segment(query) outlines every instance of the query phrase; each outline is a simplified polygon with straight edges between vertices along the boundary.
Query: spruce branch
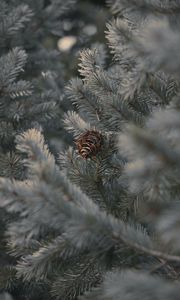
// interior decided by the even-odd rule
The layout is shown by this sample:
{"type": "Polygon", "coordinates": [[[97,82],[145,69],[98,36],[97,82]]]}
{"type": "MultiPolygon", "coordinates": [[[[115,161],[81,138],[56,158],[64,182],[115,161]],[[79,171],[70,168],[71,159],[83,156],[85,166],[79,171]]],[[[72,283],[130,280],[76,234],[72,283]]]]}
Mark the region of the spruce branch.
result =
{"type": "Polygon", "coordinates": [[[84,259],[80,259],[78,263],[77,263],[69,269],[68,269],[66,273],[62,276],[57,277],[57,278],[53,284],[51,291],[52,295],[56,297],[60,297],[60,299],[67,299],[71,300],[80,295],[84,293],[84,292],[97,285],[102,281],[102,273],[103,271],[98,257],[88,257],[88,256],[84,259]]]}
{"type": "Polygon", "coordinates": [[[20,259],[16,267],[17,273],[17,278],[21,278],[25,281],[30,281],[34,279],[38,281],[50,277],[51,273],[53,273],[58,264],[58,268],[63,269],[63,264],[67,264],[69,259],[78,256],[80,252],[67,240],[61,236],[59,236],[52,241],[43,245],[43,244],[39,243],[39,249],[33,252],[33,254],[25,256],[20,259]]]}
{"type": "Polygon", "coordinates": [[[30,22],[33,16],[33,12],[29,7],[29,6],[25,4],[22,4],[12,9],[13,10],[6,15],[7,16],[2,16],[2,18],[0,20],[0,39],[3,39],[8,36],[12,36],[16,33],[22,29],[26,26],[26,23],[30,22]]]}
{"type": "Polygon", "coordinates": [[[82,80],[78,79],[73,79],[67,87],[67,94],[73,105],[78,108],[80,113],[85,116],[90,120],[93,125],[98,124],[99,118],[99,106],[97,97],[89,90],[87,86],[83,84],[82,80]]]}
{"type": "Polygon", "coordinates": [[[6,55],[3,55],[0,59],[0,66],[1,70],[0,75],[0,86],[1,90],[8,85],[13,83],[13,82],[19,74],[19,73],[23,71],[23,68],[27,60],[27,55],[25,51],[20,49],[16,47],[6,55]]]}
{"type": "Polygon", "coordinates": [[[179,284],[172,284],[167,281],[161,279],[150,275],[144,272],[127,270],[123,270],[122,272],[117,271],[113,272],[106,273],[105,279],[103,283],[100,287],[94,289],[94,291],[90,292],[86,295],[78,298],[84,300],[89,300],[100,299],[98,300],[106,299],[104,300],[114,299],[121,300],[119,299],[132,300],[138,300],[142,297],[144,297],[148,300],[151,300],[155,298],[160,299],[167,299],[165,300],[171,299],[176,300],[179,296],[179,284]]]}
{"type": "Polygon", "coordinates": [[[118,14],[124,13],[125,10],[130,10],[134,11],[135,9],[138,10],[142,10],[147,9],[148,12],[159,13],[168,14],[179,13],[180,7],[179,1],[175,0],[171,1],[172,0],[144,0],[129,0],[131,1],[125,0],[107,0],[107,2],[111,7],[113,13],[115,14],[120,13],[118,14]]]}
{"type": "Polygon", "coordinates": [[[114,19],[114,20],[107,24],[106,38],[108,39],[109,45],[111,51],[114,55],[115,60],[119,62],[122,66],[127,68],[133,63],[131,62],[135,62],[136,57],[135,56],[135,52],[133,52],[133,48],[130,42],[132,41],[134,35],[137,35],[138,31],[135,25],[129,20],[125,19],[125,20],[118,18],[114,19]]]}
{"type": "Polygon", "coordinates": [[[28,154],[29,158],[33,158],[39,161],[47,159],[47,160],[50,164],[54,165],[54,158],[50,152],[49,151],[48,147],[45,143],[44,137],[40,131],[36,129],[31,129],[29,130],[18,136],[17,136],[16,140],[17,146],[16,146],[19,151],[28,154]]]}
{"type": "Polygon", "coordinates": [[[8,93],[12,99],[14,99],[18,97],[28,96],[32,94],[32,86],[30,82],[23,80],[19,80],[18,82],[14,82],[10,85],[8,87],[6,92],[5,88],[4,91],[7,95],[8,93]]]}
{"type": "Polygon", "coordinates": [[[88,77],[92,75],[91,74],[95,72],[99,69],[103,67],[104,67],[104,63],[105,57],[104,50],[102,58],[101,55],[100,49],[101,51],[105,49],[102,49],[95,48],[93,49],[85,49],[82,51],[81,51],[80,55],[79,72],[82,77],[84,77],[84,81],[88,80],[88,77]]]}
{"type": "Polygon", "coordinates": [[[144,29],[141,35],[134,40],[134,47],[138,52],[142,59],[142,63],[148,72],[152,73],[161,69],[171,74],[175,75],[179,75],[179,49],[180,45],[179,34],[171,28],[167,20],[152,20],[144,29]]]}
{"type": "Polygon", "coordinates": [[[64,116],[64,124],[66,129],[74,134],[75,137],[77,137],[86,131],[91,129],[91,128],[90,124],[84,121],[76,112],[72,111],[68,111],[64,116]]]}

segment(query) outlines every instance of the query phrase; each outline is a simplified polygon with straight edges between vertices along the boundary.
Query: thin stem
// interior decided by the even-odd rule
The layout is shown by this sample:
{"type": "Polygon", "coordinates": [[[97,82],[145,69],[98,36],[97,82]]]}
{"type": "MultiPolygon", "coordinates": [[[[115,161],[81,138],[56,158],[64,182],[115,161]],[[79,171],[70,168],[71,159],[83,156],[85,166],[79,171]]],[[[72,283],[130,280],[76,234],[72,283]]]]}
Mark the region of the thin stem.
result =
{"type": "MultiPolygon", "coordinates": [[[[133,248],[139,251],[156,257],[159,258],[169,261],[173,261],[180,262],[180,256],[163,253],[157,250],[149,249],[145,247],[138,244],[139,243],[134,243],[130,241],[124,237],[120,237],[121,241],[132,248],[133,248]]],[[[116,237],[116,241],[118,238],[119,237],[116,237]]]]}

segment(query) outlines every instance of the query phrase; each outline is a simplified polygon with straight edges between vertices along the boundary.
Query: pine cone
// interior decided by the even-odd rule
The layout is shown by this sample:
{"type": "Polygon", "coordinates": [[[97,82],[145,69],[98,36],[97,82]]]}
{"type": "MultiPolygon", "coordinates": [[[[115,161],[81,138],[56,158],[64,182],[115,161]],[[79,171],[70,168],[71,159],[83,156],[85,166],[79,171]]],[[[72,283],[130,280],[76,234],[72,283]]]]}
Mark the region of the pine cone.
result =
{"type": "Polygon", "coordinates": [[[94,130],[88,130],[88,131],[79,136],[75,142],[76,145],[78,149],[79,154],[85,159],[96,156],[99,151],[101,150],[102,142],[103,142],[102,135],[98,132],[94,130]]]}

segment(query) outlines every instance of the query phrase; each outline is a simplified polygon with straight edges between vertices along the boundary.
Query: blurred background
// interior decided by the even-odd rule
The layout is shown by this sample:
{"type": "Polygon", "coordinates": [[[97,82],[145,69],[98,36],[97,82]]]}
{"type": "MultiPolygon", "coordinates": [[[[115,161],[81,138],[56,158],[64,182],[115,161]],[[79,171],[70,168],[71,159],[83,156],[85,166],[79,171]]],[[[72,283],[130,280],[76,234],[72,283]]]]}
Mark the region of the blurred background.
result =
{"type": "Polygon", "coordinates": [[[65,79],[68,79],[77,74],[78,54],[79,49],[91,47],[95,42],[101,43],[105,42],[104,32],[106,27],[106,23],[109,17],[109,12],[106,5],[104,0],[82,0],[78,1],[73,11],[67,13],[67,15],[59,25],[57,38],[54,37],[54,35],[47,37],[44,41],[44,45],[48,48],[52,49],[57,48],[63,58],[63,61],[65,65],[66,74],[65,75],[65,79]],[[62,37],[58,38],[59,32],[60,27],[62,31],[62,37]],[[71,59],[68,58],[71,52],[71,59]]]}

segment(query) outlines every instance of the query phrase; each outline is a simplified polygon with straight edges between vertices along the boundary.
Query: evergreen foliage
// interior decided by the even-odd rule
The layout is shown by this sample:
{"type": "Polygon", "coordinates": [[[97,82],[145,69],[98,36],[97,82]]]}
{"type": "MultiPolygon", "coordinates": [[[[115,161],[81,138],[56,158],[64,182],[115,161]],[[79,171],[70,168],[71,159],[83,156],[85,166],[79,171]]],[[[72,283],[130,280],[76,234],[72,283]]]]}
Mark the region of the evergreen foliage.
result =
{"type": "MultiPolygon", "coordinates": [[[[180,43],[179,39],[180,25],[179,19],[180,1],[128,0],[107,0],[114,18],[107,25],[106,36],[109,48],[102,44],[96,44],[80,52],[79,77],[71,79],[65,90],[65,97],[71,101],[72,107],[64,115],[63,124],[76,143],[81,134],[93,131],[102,135],[102,145],[97,150],[96,139],[87,138],[82,145],[85,149],[96,149],[88,159],[84,159],[73,145],[54,157],[40,129],[30,124],[30,128],[22,127],[14,132],[16,150],[21,159],[21,163],[26,172],[23,178],[6,175],[0,179],[0,206],[10,217],[6,230],[6,238],[12,263],[4,266],[0,282],[2,291],[11,293],[15,297],[25,299],[55,298],[61,300],[112,300],[165,299],[179,300],[180,242],[179,238],[180,184],[179,180],[180,164],[180,150],[179,137],[180,133],[179,106],[180,87],[179,83],[180,43]]],[[[26,53],[15,47],[10,53],[2,55],[2,62],[5,66],[3,86],[8,92],[9,99],[22,96],[20,92],[13,92],[12,86],[21,87],[22,95],[28,97],[31,91],[29,81],[15,81],[26,60],[26,53]]],[[[52,5],[48,7],[50,25],[57,24],[56,14],[52,14],[52,5]]],[[[27,15],[22,18],[22,23],[28,21],[32,13],[26,8],[27,15]]],[[[18,16],[17,29],[22,29],[18,16]]],[[[54,5],[60,5],[62,1],[53,1],[54,5]]],[[[2,297],[9,297],[6,293],[2,297]]]]}
{"type": "MultiPolygon", "coordinates": [[[[89,39],[87,34],[80,34],[82,26],[86,27],[90,23],[96,22],[97,14],[92,14],[91,19],[87,12],[84,17],[83,7],[75,0],[59,1],[26,1],[13,0],[9,1],[1,1],[0,6],[0,129],[0,176],[7,178],[11,180],[15,179],[22,183],[28,179],[27,169],[23,161],[24,157],[15,146],[15,140],[17,135],[22,133],[29,128],[37,128],[43,132],[46,138],[56,136],[58,131],[61,136],[61,144],[68,142],[68,137],[63,128],[62,121],[62,117],[69,104],[64,95],[64,83],[73,71],[75,64],[71,58],[71,68],[67,66],[65,54],[55,49],[58,39],[67,35],[77,35],[77,42],[75,47],[71,51],[69,50],[67,56],[72,55],[76,60],[76,55],[78,48],[88,43],[89,39]]],[[[0,223],[1,227],[0,234],[1,241],[0,252],[0,291],[8,291],[12,293],[15,298],[22,299],[26,298],[31,299],[44,297],[47,292],[47,288],[40,283],[23,284],[16,276],[16,271],[14,267],[18,259],[14,251],[12,256],[5,233],[8,226],[9,222],[14,221],[18,218],[18,211],[12,211],[13,215],[7,213],[1,208],[0,213],[1,219],[0,223]]],[[[2,294],[2,298],[10,297],[7,294],[2,294]]],[[[95,7],[89,4],[90,8],[95,10],[95,7]]],[[[21,255],[25,254],[22,249],[21,255]]],[[[102,19],[106,17],[102,14],[102,19]]]]}

